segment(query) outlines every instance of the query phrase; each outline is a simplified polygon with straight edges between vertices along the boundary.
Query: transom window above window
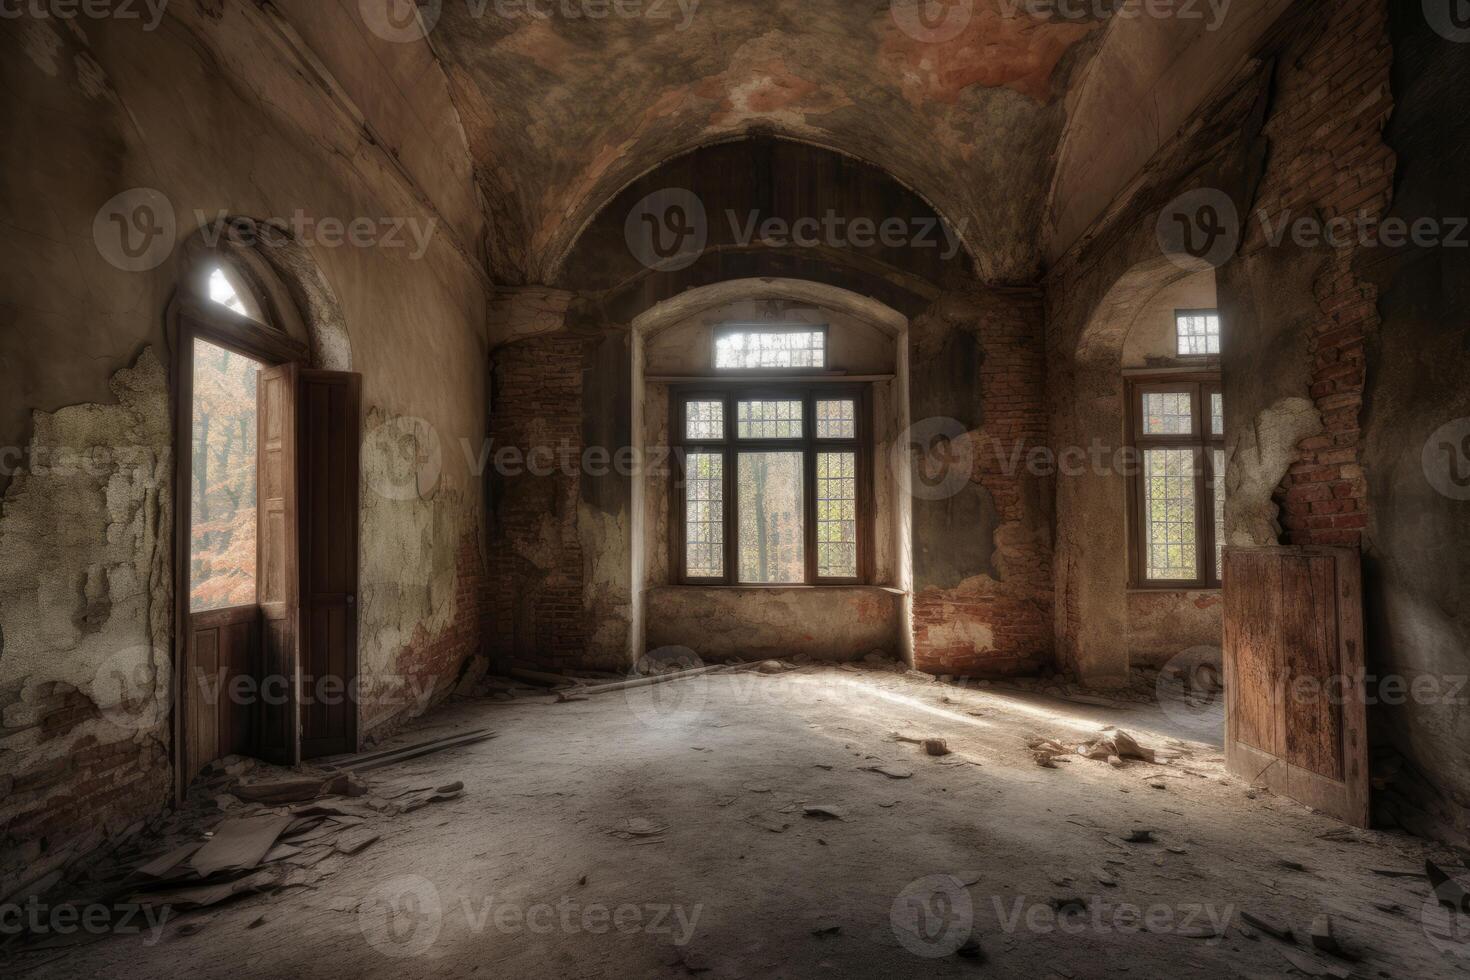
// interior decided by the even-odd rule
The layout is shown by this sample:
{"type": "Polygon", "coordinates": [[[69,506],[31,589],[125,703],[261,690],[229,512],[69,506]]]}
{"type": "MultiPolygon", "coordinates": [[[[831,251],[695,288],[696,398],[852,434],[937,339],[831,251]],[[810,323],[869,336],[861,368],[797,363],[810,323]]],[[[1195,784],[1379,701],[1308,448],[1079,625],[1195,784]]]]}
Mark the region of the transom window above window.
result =
{"type": "Polygon", "coordinates": [[[1219,355],[1221,351],[1221,325],[1218,310],[1178,310],[1176,315],[1177,354],[1182,357],[1219,355]]]}
{"type": "Polygon", "coordinates": [[[821,369],[826,367],[827,332],[825,327],[796,324],[781,325],[753,324],[733,324],[717,330],[715,338],[715,368],[722,370],[791,369],[821,369]]]}

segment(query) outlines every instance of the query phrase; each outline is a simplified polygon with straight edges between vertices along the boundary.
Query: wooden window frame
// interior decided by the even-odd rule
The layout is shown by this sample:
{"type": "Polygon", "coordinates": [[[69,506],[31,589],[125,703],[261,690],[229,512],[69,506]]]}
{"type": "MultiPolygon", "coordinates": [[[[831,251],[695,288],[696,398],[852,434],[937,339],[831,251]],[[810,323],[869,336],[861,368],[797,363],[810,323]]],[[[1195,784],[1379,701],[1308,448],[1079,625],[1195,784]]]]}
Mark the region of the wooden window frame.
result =
{"type": "Polygon", "coordinates": [[[714,331],[710,348],[710,363],[711,369],[736,375],[769,374],[780,376],[790,374],[794,380],[801,375],[828,370],[831,359],[829,324],[738,322],[729,322],[717,326],[714,331]],[[787,367],[718,367],[718,345],[723,337],[733,334],[747,334],[751,333],[785,334],[790,333],[816,333],[822,335],[822,364],[787,367]]]}
{"type": "Polygon", "coordinates": [[[1125,401],[1126,437],[1134,460],[1128,475],[1129,588],[1148,591],[1217,590],[1223,587],[1214,563],[1216,542],[1214,498],[1216,479],[1213,450],[1225,450],[1225,435],[1212,433],[1211,395],[1223,391],[1219,371],[1145,374],[1127,376],[1125,401]],[[1192,579],[1152,580],[1146,577],[1147,526],[1143,518],[1146,488],[1143,456],[1148,449],[1193,449],[1195,465],[1196,576],[1192,579]],[[1176,435],[1143,433],[1143,401],[1145,394],[1189,392],[1192,402],[1192,425],[1190,434],[1176,435]]]}
{"type": "Polygon", "coordinates": [[[862,384],[813,383],[795,378],[790,381],[716,381],[671,386],[669,401],[672,462],[670,469],[671,512],[670,555],[672,580],[681,585],[769,588],[815,587],[867,585],[872,579],[874,525],[873,438],[870,385],[862,384]],[[802,583],[740,583],[737,563],[739,516],[736,480],[740,452],[797,451],[803,453],[803,544],[805,568],[802,583]],[[857,575],[852,577],[818,576],[816,459],[823,451],[848,451],[857,454],[857,575]],[[686,464],[689,453],[714,451],[723,457],[723,481],[724,575],[717,577],[689,577],[685,564],[686,527],[685,522],[686,464]],[[751,397],[802,402],[803,407],[802,436],[783,439],[737,439],[736,404],[751,397]],[[819,439],[816,435],[816,402],[851,398],[855,403],[855,437],[851,439],[819,439]],[[720,439],[687,439],[685,406],[692,401],[721,401],[724,407],[724,434],[720,439]]]}

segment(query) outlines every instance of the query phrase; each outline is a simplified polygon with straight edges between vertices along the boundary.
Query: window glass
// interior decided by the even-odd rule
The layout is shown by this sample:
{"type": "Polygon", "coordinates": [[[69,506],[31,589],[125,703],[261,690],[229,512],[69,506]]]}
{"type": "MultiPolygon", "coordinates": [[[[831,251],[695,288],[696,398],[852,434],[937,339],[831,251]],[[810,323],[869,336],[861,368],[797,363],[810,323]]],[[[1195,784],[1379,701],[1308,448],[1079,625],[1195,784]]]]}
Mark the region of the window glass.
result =
{"type": "Polygon", "coordinates": [[[799,584],[805,581],[803,482],[803,452],[740,452],[737,469],[739,578],[741,582],[756,584],[799,584]]]}
{"type": "Polygon", "coordinates": [[[724,402],[719,400],[699,400],[686,403],[686,438],[694,440],[712,440],[724,438],[724,402]]]}
{"type": "Polygon", "coordinates": [[[823,368],[826,362],[826,331],[803,328],[794,328],[790,330],[731,330],[717,335],[715,347],[715,366],[719,369],[790,368],[823,368]]]}
{"type": "Polygon", "coordinates": [[[1220,319],[1217,313],[1212,311],[1189,312],[1176,314],[1177,351],[1179,356],[1194,356],[1217,355],[1221,353],[1220,319]]]}
{"type": "Polygon", "coordinates": [[[822,452],[817,455],[816,467],[817,541],[817,575],[823,578],[856,578],[858,574],[857,545],[857,458],[854,452],[822,452]]]}
{"type": "Polygon", "coordinates": [[[800,438],[803,434],[803,403],[799,400],[740,400],[737,404],[737,437],[743,439],[775,439],[800,438]]]}
{"type": "Polygon", "coordinates": [[[1145,576],[1151,580],[1191,580],[1197,577],[1197,540],[1195,494],[1194,451],[1190,449],[1148,449],[1143,452],[1145,561],[1145,576]]]}
{"type": "Polygon", "coordinates": [[[1211,434],[1217,436],[1224,436],[1224,420],[1223,397],[1220,392],[1213,392],[1211,396],[1211,434]]]}
{"type": "Polygon", "coordinates": [[[1216,580],[1223,580],[1223,565],[1225,494],[1225,452],[1216,448],[1213,452],[1213,499],[1215,530],[1215,546],[1216,580]]]}
{"type": "Polygon", "coordinates": [[[856,418],[856,402],[851,399],[839,399],[835,400],[817,400],[816,405],[816,438],[821,439],[852,439],[857,437],[856,418]]]}
{"type": "Polygon", "coordinates": [[[691,452],[686,460],[685,509],[685,574],[692,578],[718,578],[724,576],[724,459],[722,454],[691,452]]]}
{"type": "Polygon", "coordinates": [[[1147,393],[1143,395],[1143,433],[1151,435],[1189,435],[1193,432],[1192,397],[1188,391],[1177,392],[1147,393]]]}
{"type": "Polygon", "coordinates": [[[256,603],[257,377],[259,366],[255,361],[198,339],[194,340],[191,467],[190,610],[196,612],[256,603]]]}

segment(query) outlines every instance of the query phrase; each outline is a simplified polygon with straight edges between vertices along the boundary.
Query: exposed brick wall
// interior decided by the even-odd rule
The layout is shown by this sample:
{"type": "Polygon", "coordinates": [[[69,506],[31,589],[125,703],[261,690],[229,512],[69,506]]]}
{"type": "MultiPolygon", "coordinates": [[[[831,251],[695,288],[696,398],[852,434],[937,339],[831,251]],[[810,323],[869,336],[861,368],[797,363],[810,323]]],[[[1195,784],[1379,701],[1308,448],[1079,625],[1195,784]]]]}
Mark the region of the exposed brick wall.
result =
{"type": "Polygon", "coordinates": [[[86,695],[67,684],[53,682],[25,688],[15,684],[0,692],[0,829],[0,895],[7,895],[105,843],[134,829],[138,823],[161,812],[171,798],[172,768],[165,746],[166,730],[160,726],[141,729],[132,738],[103,744],[89,734],[67,748],[64,741],[77,727],[100,717],[97,707],[86,695]]]}
{"type": "MultiPolygon", "coordinates": [[[[980,354],[978,377],[979,420],[971,438],[976,448],[972,480],[985,489],[997,520],[991,566],[951,588],[917,588],[913,604],[915,666],[940,675],[994,676],[1032,671],[1053,659],[1053,585],[1050,537],[1043,514],[1044,468],[1028,465],[1028,452],[1046,447],[1047,417],[1044,402],[1045,375],[1040,294],[1029,291],[986,293],[962,326],[977,334],[980,354]]],[[[918,321],[914,332],[921,338],[934,327],[918,321]]],[[[955,527],[952,532],[960,536],[974,529],[955,527]]]]}
{"type": "Polygon", "coordinates": [[[492,416],[489,430],[496,476],[493,481],[490,545],[490,621],[488,628],[490,653],[497,660],[513,658],[552,667],[577,664],[587,642],[583,553],[577,527],[583,423],[582,396],[583,367],[589,341],[581,337],[556,333],[502,346],[495,353],[492,416]],[[513,448],[527,464],[517,473],[505,473],[494,454],[513,448]],[[532,450],[541,450],[536,468],[552,471],[542,476],[528,470],[532,450]]]}
{"type": "MultiPolygon", "coordinates": [[[[1305,217],[1328,221],[1363,216],[1370,231],[1390,205],[1395,158],[1381,136],[1393,106],[1389,73],[1393,56],[1387,34],[1387,5],[1380,0],[1345,0],[1319,6],[1321,23],[1284,57],[1266,131],[1272,145],[1265,174],[1247,229],[1244,256],[1272,247],[1266,230],[1305,217]]],[[[1288,544],[1358,545],[1368,521],[1365,479],[1360,457],[1360,419],[1365,378],[1364,340],[1379,327],[1376,289],[1353,273],[1353,262],[1363,246],[1355,229],[1334,251],[1313,289],[1322,316],[1311,327],[1310,352],[1313,359],[1310,393],[1322,415],[1324,431],[1305,440],[1277,495],[1288,544]]]]}

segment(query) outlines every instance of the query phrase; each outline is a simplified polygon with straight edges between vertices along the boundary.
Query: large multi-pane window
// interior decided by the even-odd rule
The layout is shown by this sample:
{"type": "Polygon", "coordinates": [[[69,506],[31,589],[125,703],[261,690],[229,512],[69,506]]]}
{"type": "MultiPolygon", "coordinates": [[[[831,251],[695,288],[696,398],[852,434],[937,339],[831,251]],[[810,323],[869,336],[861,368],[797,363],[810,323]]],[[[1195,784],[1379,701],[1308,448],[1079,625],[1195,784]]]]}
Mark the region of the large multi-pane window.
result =
{"type": "Polygon", "coordinates": [[[831,383],[774,387],[734,384],[698,389],[674,389],[671,424],[676,452],[674,507],[674,565],[680,581],[693,584],[772,585],[860,583],[867,578],[870,468],[865,388],[831,383]]]}
{"type": "Polygon", "coordinates": [[[1192,374],[1129,379],[1129,435],[1137,453],[1137,468],[1131,479],[1131,578],[1136,587],[1215,588],[1221,584],[1224,505],[1224,406],[1218,375],[1192,374]]]}

